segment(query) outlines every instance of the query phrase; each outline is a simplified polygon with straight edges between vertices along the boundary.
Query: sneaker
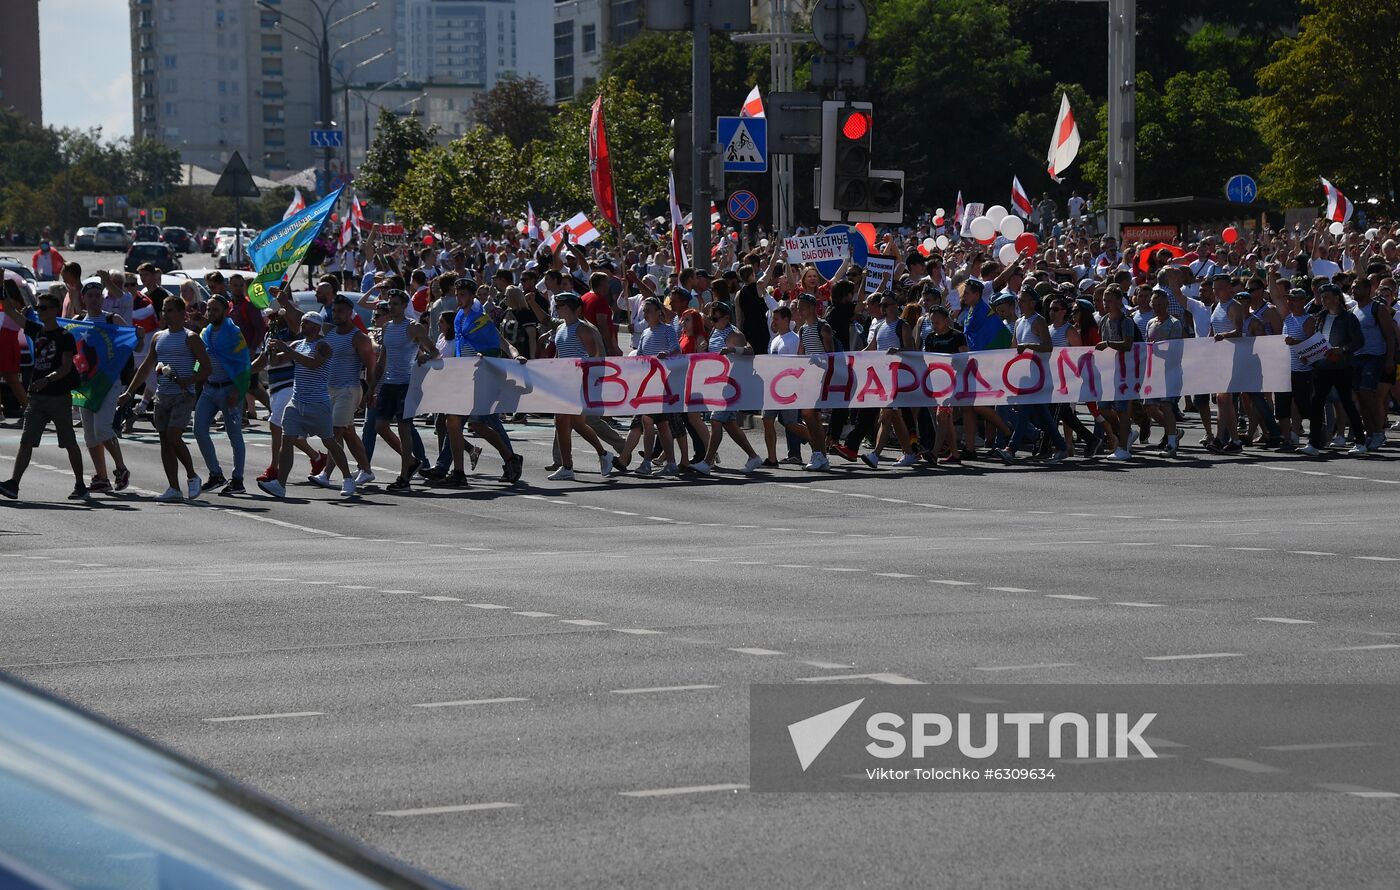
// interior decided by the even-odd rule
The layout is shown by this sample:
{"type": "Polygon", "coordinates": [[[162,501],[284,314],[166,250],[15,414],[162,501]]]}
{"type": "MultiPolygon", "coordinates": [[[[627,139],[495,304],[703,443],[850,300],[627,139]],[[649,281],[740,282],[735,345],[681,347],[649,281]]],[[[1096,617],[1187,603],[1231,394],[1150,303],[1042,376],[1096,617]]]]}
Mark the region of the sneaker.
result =
{"type": "Polygon", "coordinates": [[[0,496],[13,500],[17,498],[19,489],[18,484],[12,480],[8,480],[0,483],[0,496]]]}
{"type": "Polygon", "coordinates": [[[344,498],[350,498],[356,496],[356,483],[354,477],[348,477],[343,480],[341,487],[341,496],[344,498]]]}
{"type": "Polygon", "coordinates": [[[1365,455],[1369,452],[1365,444],[1358,442],[1351,447],[1347,452],[1348,455],[1355,456],[1360,456],[1365,455]]]}
{"type": "Polygon", "coordinates": [[[200,493],[205,492],[217,487],[220,487],[227,483],[227,479],[220,473],[215,473],[202,482],[200,489],[200,493]]]}
{"type": "Polygon", "coordinates": [[[753,473],[761,467],[763,463],[763,459],[756,455],[747,460],[743,469],[744,474],[749,475],[753,473]]]}
{"type": "Polygon", "coordinates": [[[270,481],[278,476],[278,469],[276,463],[270,465],[260,474],[255,478],[259,482],[270,481]]]}
{"type": "Polygon", "coordinates": [[[938,459],[938,463],[942,465],[954,465],[959,466],[962,464],[962,460],[958,452],[950,452],[950,453],[938,459]]]}
{"type": "Polygon", "coordinates": [[[765,469],[778,469],[781,465],[779,461],[775,459],[764,459],[762,465],[765,469]]]}
{"type": "Polygon", "coordinates": [[[669,477],[673,478],[678,476],[679,472],[676,463],[672,462],[667,462],[661,469],[658,474],[663,477],[669,477]]]}
{"type": "Polygon", "coordinates": [[[523,457],[517,454],[512,454],[506,463],[505,472],[506,481],[512,484],[519,482],[523,473],[523,466],[524,462],[523,457]]]}
{"type": "Polygon", "coordinates": [[[328,453],[324,452],[320,452],[316,457],[311,459],[311,475],[318,475],[322,473],[326,467],[329,457],[328,453]]]}
{"type": "Polygon", "coordinates": [[[468,479],[465,473],[455,470],[444,477],[443,484],[452,487],[469,487],[468,479]]]}
{"type": "Polygon", "coordinates": [[[183,497],[180,491],[177,488],[171,487],[165,490],[162,494],[156,496],[155,501],[163,503],[170,503],[182,501],[183,497]]]}
{"type": "Polygon", "coordinates": [[[1336,435],[1331,442],[1331,446],[1335,448],[1341,448],[1346,446],[1346,438],[1342,435],[1336,435]]]}
{"type": "Polygon", "coordinates": [[[551,481],[573,481],[575,477],[574,471],[570,468],[561,466],[548,475],[547,479],[551,481]]]}
{"type": "Polygon", "coordinates": [[[653,462],[649,459],[645,459],[640,462],[636,471],[636,475],[640,477],[650,477],[654,471],[653,462]]]}
{"type": "Polygon", "coordinates": [[[261,490],[273,498],[280,499],[284,498],[286,493],[285,488],[281,482],[275,479],[269,480],[264,480],[258,479],[258,486],[261,490]]]}
{"type": "Polygon", "coordinates": [[[869,452],[860,456],[860,460],[873,469],[877,469],[880,461],[879,455],[873,452],[869,452]]]}
{"type": "Polygon", "coordinates": [[[307,476],[307,481],[312,484],[327,489],[335,489],[337,486],[331,481],[327,475],[324,473],[307,476]]]}
{"type": "Polygon", "coordinates": [[[830,465],[826,454],[819,452],[813,452],[809,463],[805,465],[804,469],[811,471],[823,471],[829,469],[830,465]]]}
{"type": "Polygon", "coordinates": [[[352,477],[357,487],[362,486],[375,481],[376,477],[372,470],[368,469],[363,469],[356,472],[354,476],[352,477]]]}
{"type": "Polygon", "coordinates": [[[424,470],[419,474],[425,479],[431,481],[437,481],[445,478],[448,472],[445,468],[430,467],[424,470]]]}
{"type": "Polygon", "coordinates": [[[1168,444],[1161,453],[1164,458],[1173,459],[1178,456],[1178,448],[1176,444],[1168,444]]]}
{"type": "Polygon", "coordinates": [[[411,490],[411,478],[400,476],[386,486],[386,489],[390,491],[407,491],[411,490]]]}
{"type": "Polygon", "coordinates": [[[470,463],[470,468],[474,471],[477,467],[483,451],[482,447],[475,447],[470,450],[468,455],[470,463]]]}
{"type": "Polygon", "coordinates": [[[416,475],[423,469],[426,467],[423,461],[415,457],[410,465],[406,478],[411,480],[416,475]]]}
{"type": "Polygon", "coordinates": [[[128,487],[130,480],[130,470],[124,466],[116,470],[114,476],[114,490],[119,492],[124,490],[128,487]]]}
{"type": "Polygon", "coordinates": [[[1372,452],[1377,451],[1386,446],[1386,438],[1384,433],[1379,433],[1368,438],[1365,443],[1368,451],[1372,452]]]}
{"type": "Polygon", "coordinates": [[[907,453],[900,460],[895,463],[895,467],[904,468],[916,466],[920,459],[919,453],[907,453]]]}
{"type": "Polygon", "coordinates": [[[966,448],[960,448],[958,454],[960,461],[965,460],[975,460],[979,457],[975,450],[966,448]]]}
{"type": "Polygon", "coordinates": [[[707,476],[711,475],[711,466],[702,460],[692,462],[691,467],[692,471],[703,476],[707,476]]]}
{"type": "Polygon", "coordinates": [[[83,501],[89,499],[89,489],[85,484],[78,482],[70,494],[67,499],[71,501],[83,501]]]}
{"type": "Polygon", "coordinates": [[[1202,440],[1202,446],[1208,451],[1215,454],[1222,454],[1226,453],[1225,448],[1217,439],[1210,439],[1208,440],[1202,440]]]}
{"type": "Polygon", "coordinates": [[[187,481],[187,495],[190,500],[196,499],[202,490],[201,479],[197,476],[192,476],[187,481]]]}
{"type": "Polygon", "coordinates": [[[246,492],[242,478],[235,476],[219,492],[220,496],[229,496],[246,492]]]}
{"type": "Polygon", "coordinates": [[[1277,449],[1281,453],[1289,454],[1291,453],[1295,453],[1300,449],[1296,442],[1286,441],[1277,449]]]}
{"type": "Polygon", "coordinates": [[[548,472],[552,472],[560,468],[560,464],[556,463],[552,463],[543,468],[548,472]]]}
{"type": "Polygon", "coordinates": [[[781,461],[779,464],[800,467],[805,466],[806,462],[801,456],[800,454],[790,454],[781,461]]]}
{"type": "Polygon", "coordinates": [[[112,485],[107,479],[100,477],[94,477],[89,483],[87,487],[88,491],[95,493],[101,493],[110,492],[114,489],[112,485]]]}
{"type": "Polygon", "coordinates": [[[1299,448],[1298,453],[1311,457],[1319,457],[1323,455],[1323,451],[1310,443],[1299,448]]]}
{"type": "Polygon", "coordinates": [[[1122,448],[1118,448],[1109,455],[1108,454],[1107,459],[1117,461],[1126,461],[1131,459],[1131,453],[1126,449],[1122,448]]]}
{"type": "Polygon", "coordinates": [[[854,461],[858,458],[856,452],[843,444],[835,444],[830,447],[831,451],[844,459],[848,461],[854,461]]]}
{"type": "Polygon", "coordinates": [[[1056,451],[1045,460],[1045,463],[1050,464],[1058,464],[1068,457],[1068,451],[1064,449],[1061,449],[1056,451]]]}
{"type": "Polygon", "coordinates": [[[1009,448],[1005,449],[994,448],[990,450],[989,455],[1008,465],[1014,464],[1017,460],[1015,452],[1009,448]]]}
{"type": "Polygon", "coordinates": [[[604,477],[609,477],[613,472],[616,458],[611,452],[606,452],[599,457],[600,465],[600,474],[604,477]]]}
{"type": "Polygon", "coordinates": [[[1224,445],[1222,449],[1226,454],[1233,454],[1242,453],[1243,449],[1243,444],[1239,441],[1232,440],[1232,441],[1224,445]]]}

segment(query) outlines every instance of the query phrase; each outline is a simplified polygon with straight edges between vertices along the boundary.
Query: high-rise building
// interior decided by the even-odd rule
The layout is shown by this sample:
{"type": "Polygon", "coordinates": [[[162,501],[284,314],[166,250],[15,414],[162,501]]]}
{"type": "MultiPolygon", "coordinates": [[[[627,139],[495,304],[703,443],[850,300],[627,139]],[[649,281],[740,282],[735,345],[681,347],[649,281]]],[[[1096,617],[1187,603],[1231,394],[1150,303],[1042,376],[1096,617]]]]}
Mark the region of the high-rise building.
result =
{"type": "MultiPolygon", "coordinates": [[[[304,169],[318,163],[319,156],[310,144],[309,130],[331,125],[321,121],[316,51],[323,24],[329,25],[326,42],[332,53],[332,83],[387,81],[396,76],[394,45],[397,0],[382,0],[372,8],[368,2],[338,3],[323,20],[324,0],[265,0],[256,4],[242,0],[201,0],[198,4],[176,0],[130,0],[134,135],[156,139],[180,151],[183,162],[218,170],[236,149],[257,173],[304,169]],[[358,62],[387,53],[375,62],[357,68],[358,62]]],[[[332,121],[339,110],[332,106],[332,121]]]]}
{"type": "Polygon", "coordinates": [[[642,0],[554,0],[553,27],[552,78],[545,78],[547,84],[551,84],[554,102],[563,102],[571,99],[580,91],[595,83],[599,76],[604,48],[609,45],[625,44],[638,35],[642,28],[642,0]]]}
{"type": "Polygon", "coordinates": [[[426,83],[447,83],[491,89],[503,76],[536,77],[548,84],[551,74],[548,26],[551,0],[400,0],[397,47],[402,69],[415,81],[426,83]]]}
{"type": "Polygon", "coordinates": [[[14,109],[37,124],[42,124],[38,0],[6,0],[3,11],[4,25],[0,29],[0,107],[14,109]]]}

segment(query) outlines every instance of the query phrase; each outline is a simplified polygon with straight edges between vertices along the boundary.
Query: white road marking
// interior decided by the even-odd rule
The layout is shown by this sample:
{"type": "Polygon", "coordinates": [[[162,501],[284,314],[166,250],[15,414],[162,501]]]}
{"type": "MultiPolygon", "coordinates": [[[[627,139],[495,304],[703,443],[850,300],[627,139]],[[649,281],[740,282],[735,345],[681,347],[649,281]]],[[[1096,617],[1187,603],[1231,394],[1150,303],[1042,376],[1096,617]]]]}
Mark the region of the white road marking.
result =
{"type": "Polygon", "coordinates": [[[417,592],[412,590],[396,589],[387,589],[380,592],[390,594],[416,594],[417,592]]]}
{"type": "Polygon", "coordinates": [[[1031,593],[1036,592],[1035,590],[1009,586],[992,586],[987,588],[989,590],[1014,593],[1031,593]]]}
{"type": "Polygon", "coordinates": [[[453,601],[460,602],[462,599],[454,597],[441,595],[424,595],[419,598],[426,600],[447,602],[445,601],[453,601]]]}
{"type": "Polygon", "coordinates": [[[1234,547],[1229,547],[1224,549],[1235,551],[1250,552],[1271,552],[1276,548],[1259,547],[1238,546],[1234,547]]]}
{"type": "Polygon", "coordinates": [[[926,685],[920,681],[897,674],[886,672],[839,675],[829,675],[814,677],[796,678],[800,682],[829,682],[860,679],[892,685],[926,685]]]}
{"type": "Polygon", "coordinates": [[[1148,608],[1165,607],[1165,604],[1144,602],[1126,601],[1111,603],[1114,605],[1143,608],[1148,608]]]}
{"type": "Polygon", "coordinates": [[[1085,601],[1097,600],[1099,598],[1089,596],[1065,594],[1047,594],[1045,598],[1053,598],[1066,600],[1085,601]]]}
{"type": "Polygon", "coordinates": [[[811,568],[811,565],[797,564],[774,564],[774,567],[794,569],[800,569],[811,568]]]}
{"type": "Polygon", "coordinates": [[[299,583],[310,585],[333,585],[335,582],[327,580],[303,580],[299,583]]]}
{"type": "Polygon", "coordinates": [[[613,628],[616,632],[633,635],[660,635],[666,633],[658,630],[639,628],[613,628]]]}
{"type": "Polygon", "coordinates": [[[515,611],[511,613],[522,617],[535,618],[550,618],[557,617],[557,614],[537,611],[515,611]]]}
{"type": "Polygon", "coordinates": [[[372,586],[366,585],[339,585],[340,589],[361,590],[373,589],[372,586]]]}
{"type": "Polygon", "coordinates": [[[952,586],[975,586],[975,582],[946,579],[929,579],[930,583],[952,586]]]}
{"type": "Polygon", "coordinates": [[[1400,644],[1386,643],[1388,644],[1378,644],[1354,646],[1350,646],[1334,648],[1332,651],[1360,651],[1377,650],[1400,649],[1400,644]]]}
{"type": "Polygon", "coordinates": [[[757,656],[772,656],[786,654],[779,651],[769,649],[753,647],[732,647],[727,651],[743,654],[757,656]]]}
{"type": "Polygon", "coordinates": [[[864,570],[858,568],[840,567],[821,567],[823,571],[849,573],[856,572],[856,573],[864,571],[864,570]]]}
{"type": "Polygon", "coordinates": [[[485,610],[502,610],[507,609],[510,607],[491,603],[467,603],[466,605],[470,607],[485,610]]]}
{"type": "Polygon", "coordinates": [[[1383,791],[1360,786],[1341,784],[1324,783],[1316,786],[1325,790],[1335,791],[1366,799],[1387,799],[1400,798],[1400,793],[1383,791]]]}
{"type": "Polygon", "coordinates": [[[1400,558],[1377,556],[1354,556],[1350,558],[1361,560],[1384,562],[1400,561],[1400,558]]]}
{"type": "Polygon", "coordinates": [[[375,815],[395,817],[406,817],[452,813],[503,809],[519,807],[519,804],[503,802],[430,807],[376,812],[375,815]]]}
{"type": "Polygon", "coordinates": [[[233,716],[204,718],[202,722],[234,722],[292,718],[315,716],[323,716],[324,712],[309,712],[291,712],[233,716]]]}
{"type": "Polygon", "coordinates": [[[1285,770],[1265,764],[1241,758],[1202,758],[1207,762],[1247,772],[1261,774],[1285,772],[1285,770]]]}
{"type": "Polygon", "coordinates": [[[849,664],[815,660],[805,660],[800,663],[822,669],[846,669],[854,666],[849,664]]]}
{"type": "Polygon", "coordinates": [[[627,695],[664,692],[671,692],[716,689],[721,687],[716,685],[704,684],[696,684],[694,685],[687,685],[660,687],[621,689],[610,690],[611,694],[627,695]]]}
{"type": "Polygon", "coordinates": [[[1309,620],[1297,619],[1282,617],[1255,617],[1255,620],[1284,624],[1294,625],[1303,624],[1313,624],[1316,622],[1309,620]]]}
{"type": "Polygon", "coordinates": [[[1314,743],[1292,744],[1269,746],[1260,746],[1264,750],[1283,752],[1320,750],[1343,749],[1361,747],[1373,747],[1381,744],[1374,742],[1333,742],[1329,743],[1314,743]]]}
{"type": "Polygon", "coordinates": [[[577,626],[587,627],[602,626],[606,626],[607,622],[585,619],[564,619],[559,622],[577,626]]]}
{"type": "Polygon", "coordinates": [[[1332,552],[1314,551],[1306,550],[1288,550],[1287,553],[1300,555],[1319,556],[1334,556],[1338,554],[1332,552]]]}
{"type": "Polygon", "coordinates": [[[749,786],[745,784],[718,784],[714,785],[692,786],[634,791],[618,792],[622,796],[639,798],[669,796],[696,793],[700,793],[747,790],[749,786]]]}
{"type": "Polygon", "coordinates": [[[437,702],[419,703],[412,705],[418,708],[440,708],[470,706],[489,704],[522,702],[531,701],[525,697],[503,697],[499,698],[468,700],[458,700],[437,702]]]}
{"type": "Polygon", "coordinates": [[[891,578],[912,578],[916,575],[894,572],[885,572],[883,573],[873,573],[877,576],[891,578]]]}
{"type": "Polygon", "coordinates": [[[1043,663],[1039,664],[1016,665],[975,667],[974,670],[989,672],[1012,671],[1039,669],[1044,669],[1076,666],[1075,663],[1043,663]]]}
{"type": "Polygon", "coordinates": [[[1179,548],[1198,549],[1211,549],[1214,545],[1186,543],[1188,544],[1171,544],[1167,546],[1179,548]]]}
{"type": "Polygon", "coordinates": [[[1146,660],[1163,661],[1201,659],[1235,657],[1243,657],[1242,653],[1199,653],[1197,654],[1189,654],[1154,656],[1147,656],[1143,658],[1146,660]]]}

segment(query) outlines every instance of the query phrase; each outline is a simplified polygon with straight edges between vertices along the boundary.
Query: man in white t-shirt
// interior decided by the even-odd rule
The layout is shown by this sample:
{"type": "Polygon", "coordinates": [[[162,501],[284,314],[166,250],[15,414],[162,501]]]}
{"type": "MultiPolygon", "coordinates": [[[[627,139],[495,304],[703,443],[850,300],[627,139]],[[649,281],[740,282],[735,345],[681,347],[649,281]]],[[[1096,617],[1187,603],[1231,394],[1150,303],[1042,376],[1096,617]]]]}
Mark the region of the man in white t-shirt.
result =
{"type": "MultiPolygon", "coordinates": [[[[764,409],[762,421],[766,451],[765,467],[772,468],[780,466],[776,456],[777,435],[777,422],[782,422],[786,435],[787,455],[783,462],[802,467],[801,443],[807,440],[807,429],[798,410],[792,409],[764,409]]],[[[793,330],[791,310],[786,305],[778,304],[769,314],[769,328],[773,335],[768,348],[768,355],[799,355],[799,335],[793,330]]]]}

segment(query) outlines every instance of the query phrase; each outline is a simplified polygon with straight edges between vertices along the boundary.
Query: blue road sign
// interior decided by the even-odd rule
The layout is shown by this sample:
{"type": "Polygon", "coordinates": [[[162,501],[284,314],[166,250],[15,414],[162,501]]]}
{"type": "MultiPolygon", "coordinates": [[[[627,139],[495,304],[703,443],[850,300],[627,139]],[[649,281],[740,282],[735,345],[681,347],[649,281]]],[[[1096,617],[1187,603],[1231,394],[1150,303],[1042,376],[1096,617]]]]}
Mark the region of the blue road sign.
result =
{"type": "Polygon", "coordinates": [[[754,219],[758,211],[758,199],[752,191],[741,189],[734,192],[728,197],[727,208],[728,214],[731,220],[742,223],[754,219]]]}
{"type": "MultiPolygon", "coordinates": [[[[853,264],[864,268],[868,259],[868,247],[863,236],[851,226],[843,223],[828,226],[822,230],[822,234],[846,234],[851,247],[851,256],[853,264]]],[[[842,261],[838,260],[833,260],[815,263],[816,270],[824,277],[829,280],[835,276],[840,269],[842,261]]]]}
{"type": "Polygon", "coordinates": [[[717,117],[716,130],[725,172],[745,172],[762,173],[768,170],[766,119],[749,117],[717,117]]]}
{"type": "Polygon", "coordinates": [[[309,133],[309,146],[314,147],[343,147],[344,132],[337,129],[322,130],[313,128],[309,133]]]}
{"type": "Polygon", "coordinates": [[[128,197],[125,195],[116,195],[113,200],[115,205],[119,208],[126,208],[128,205],[128,197]]]}
{"type": "Polygon", "coordinates": [[[1226,189],[1227,198],[1232,202],[1243,203],[1253,203],[1259,193],[1256,181],[1248,175],[1236,175],[1228,181],[1226,189]]]}

